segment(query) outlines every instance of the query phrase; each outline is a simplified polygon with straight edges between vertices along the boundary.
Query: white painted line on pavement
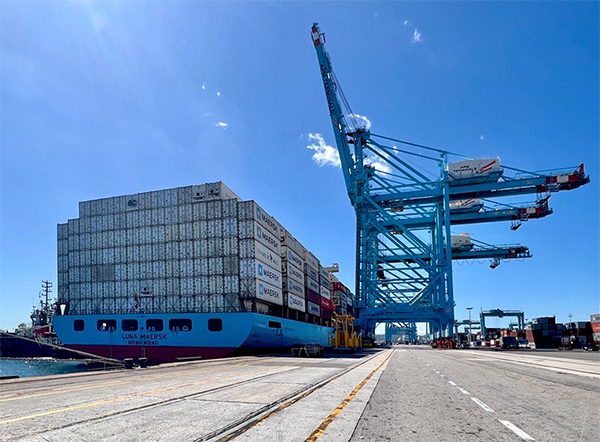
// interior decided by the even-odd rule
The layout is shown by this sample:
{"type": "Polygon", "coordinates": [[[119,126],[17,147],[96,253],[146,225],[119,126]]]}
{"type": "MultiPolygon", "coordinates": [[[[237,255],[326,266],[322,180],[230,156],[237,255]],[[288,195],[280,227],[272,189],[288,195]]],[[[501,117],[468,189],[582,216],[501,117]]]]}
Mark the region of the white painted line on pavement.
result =
{"type": "Polygon", "coordinates": [[[457,384],[452,381],[448,381],[450,385],[451,384],[453,386],[457,386],[457,384]]]}
{"type": "Polygon", "coordinates": [[[472,400],[476,403],[482,408],[486,411],[490,412],[494,412],[494,410],[480,400],[476,398],[472,397],[472,400]]]}
{"type": "Polygon", "coordinates": [[[469,395],[470,395],[470,393],[464,389],[460,387],[457,387],[458,390],[464,394],[469,395]]]}
{"type": "Polygon", "coordinates": [[[535,439],[519,428],[510,422],[509,421],[499,420],[500,422],[524,440],[530,441],[534,441],[535,439]]]}

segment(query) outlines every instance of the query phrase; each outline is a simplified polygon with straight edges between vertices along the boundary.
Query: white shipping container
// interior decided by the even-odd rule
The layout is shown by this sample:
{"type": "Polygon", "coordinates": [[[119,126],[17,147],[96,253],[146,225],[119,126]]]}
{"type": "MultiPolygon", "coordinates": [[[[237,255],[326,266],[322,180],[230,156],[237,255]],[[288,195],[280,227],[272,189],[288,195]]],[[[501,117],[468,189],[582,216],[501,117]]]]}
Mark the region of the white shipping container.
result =
{"type": "Polygon", "coordinates": [[[224,273],[224,266],[223,257],[213,257],[209,258],[209,269],[210,275],[223,275],[224,273]]]}
{"type": "Polygon", "coordinates": [[[223,217],[226,218],[237,218],[238,214],[238,200],[236,199],[226,199],[228,200],[223,200],[223,217]]]}
{"type": "Polygon", "coordinates": [[[59,287],[68,286],[69,284],[69,272],[67,271],[59,271],[57,275],[57,283],[59,287]]]}
{"type": "Polygon", "coordinates": [[[239,233],[238,228],[238,222],[237,218],[224,218],[222,221],[223,225],[222,228],[222,232],[223,236],[228,237],[237,237],[239,233]]]}
{"type": "Polygon", "coordinates": [[[68,226],[68,222],[66,223],[58,223],[57,226],[57,239],[59,240],[68,239],[69,231],[68,226]]]}
{"type": "Polygon", "coordinates": [[[266,231],[257,223],[253,223],[254,225],[254,230],[255,234],[254,238],[261,242],[265,245],[270,248],[274,251],[279,255],[281,254],[281,246],[280,241],[277,237],[266,231]]]}
{"type": "Polygon", "coordinates": [[[322,286],[320,288],[320,295],[324,298],[331,300],[331,295],[330,291],[326,288],[322,286]]]}
{"type": "Polygon", "coordinates": [[[282,283],[282,277],[280,272],[265,264],[258,260],[252,259],[241,260],[240,265],[240,276],[243,278],[256,278],[268,283],[276,287],[281,287],[282,283]]]}
{"type": "Polygon", "coordinates": [[[68,271],[69,267],[69,260],[68,255],[58,255],[57,260],[57,266],[58,272],[64,272],[68,271]]]}
{"type": "Polygon", "coordinates": [[[91,216],[91,201],[82,201],[84,202],[79,202],[79,216],[80,218],[84,217],[88,217],[91,216]]]}
{"type": "MultiPolygon", "coordinates": [[[[194,295],[195,293],[195,283],[194,285],[195,280],[192,278],[187,278],[183,277],[181,278],[180,279],[180,294],[183,295],[194,295]]],[[[176,292],[175,295],[179,295],[176,292]]]]}
{"type": "Polygon", "coordinates": [[[270,232],[278,238],[281,238],[281,226],[273,217],[266,212],[254,201],[245,201],[238,204],[238,215],[239,219],[250,220],[254,220],[258,222],[270,232]]]}
{"type": "Polygon", "coordinates": [[[224,290],[226,294],[235,294],[237,298],[240,290],[239,280],[240,281],[238,276],[225,276],[224,279],[224,290]]]}
{"type": "Polygon", "coordinates": [[[166,281],[166,293],[169,295],[177,295],[181,294],[180,278],[178,277],[174,277],[172,278],[167,278],[166,281]]]}
{"type": "Polygon", "coordinates": [[[490,175],[495,175],[499,176],[500,170],[500,158],[490,159],[467,160],[448,164],[447,167],[448,175],[450,180],[470,179],[473,178],[486,177],[490,175]]]}
{"type": "Polygon", "coordinates": [[[180,276],[183,277],[190,277],[194,276],[195,272],[194,264],[194,260],[190,259],[184,259],[180,261],[180,276]]]}
{"type": "Polygon", "coordinates": [[[197,276],[207,276],[210,274],[209,265],[209,258],[198,258],[194,259],[194,275],[197,276]]]}
{"type": "MultiPolygon", "coordinates": [[[[305,260],[307,265],[315,269],[315,272],[318,273],[317,269],[321,268],[319,260],[310,252],[308,252],[307,251],[305,260]]],[[[313,277],[316,280],[320,279],[317,277],[313,277]]]]}
{"type": "Polygon", "coordinates": [[[80,281],[80,267],[70,267],[68,273],[69,273],[69,277],[68,282],[71,283],[79,283],[80,281]]]}
{"type": "MultiPolygon", "coordinates": [[[[312,278],[316,283],[319,279],[319,275],[317,271],[312,267],[310,265],[306,264],[304,268],[306,276],[312,278]]],[[[317,290],[316,290],[317,292],[319,291],[317,290]]]]}
{"type": "Polygon", "coordinates": [[[227,237],[223,238],[223,254],[226,256],[235,255],[236,257],[239,253],[239,249],[238,242],[239,240],[236,235],[235,237],[227,237]]]}
{"type": "Polygon", "coordinates": [[[176,224],[180,222],[178,209],[175,205],[171,207],[167,207],[164,209],[165,217],[165,221],[164,219],[165,224],[176,224]]]}
{"type": "MultiPolygon", "coordinates": [[[[221,219],[209,219],[208,224],[208,238],[222,237],[223,235],[223,220],[221,219]]],[[[208,204],[212,204],[216,202],[211,202],[208,204]]]]}
{"type": "Polygon", "coordinates": [[[224,294],[224,277],[219,275],[220,276],[216,276],[211,274],[211,276],[209,276],[209,288],[210,294],[217,294],[219,295],[224,294]]]}
{"type": "Polygon", "coordinates": [[[227,256],[223,258],[223,274],[231,276],[239,276],[239,271],[240,271],[239,267],[240,259],[238,256],[227,256]]]}
{"type": "Polygon", "coordinates": [[[207,183],[205,186],[205,200],[224,200],[235,199],[241,202],[241,199],[229,188],[221,182],[217,182],[213,183],[207,183]]]}
{"type": "Polygon", "coordinates": [[[223,217],[223,210],[222,201],[220,200],[212,200],[214,201],[209,201],[207,204],[207,216],[209,220],[218,219],[222,219],[223,217]]]}
{"type": "Polygon", "coordinates": [[[192,201],[192,186],[188,186],[184,187],[180,187],[176,189],[177,191],[177,203],[180,207],[184,205],[190,205],[192,201]]]}
{"type": "Polygon", "coordinates": [[[294,280],[300,284],[304,284],[304,273],[300,270],[298,269],[289,262],[285,262],[283,266],[284,274],[288,277],[294,280]]]}
{"type": "Polygon", "coordinates": [[[255,258],[276,269],[280,269],[282,265],[282,261],[279,255],[261,243],[253,239],[247,239],[245,240],[240,240],[240,258],[245,259],[250,259],[255,258]]]}
{"type": "Polygon", "coordinates": [[[193,221],[192,210],[192,205],[190,204],[186,204],[182,205],[179,205],[177,209],[178,210],[178,214],[179,220],[181,223],[190,223],[193,221]]]}
{"type": "Polygon", "coordinates": [[[193,236],[193,232],[192,225],[191,223],[183,223],[185,224],[180,224],[178,225],[179,231],[179,237],[181,241],[184,241],[191,240],[193,236]]]}
{"type": "Polygon", "coordinates": [[[223,240],[224,239],[215,237],[213,238],[209,238],[208,241],[208,256],[213,257],[218,257],[223,256],[223,240]]]}
{"type": "Polygon", "coordinates": [[[287,306],[292,309],[304,312],[306,311],[306,300],[301,297],[295,295],[291,293],[286,293],[287,299],[287,306]]]}
{"type": "Polygon", "coordinates": [[[172,242],[179,241],[179,229],[178,225],[174,224],[175,225],[166,225],[165,228],[165,241],[168,242],[172,242]]]}
{"type": "Polygon", "coordinates": [[[207,238],[202,240],[194,240],[193,242],[193,246],[194,256],[197,257],[208,257],[208,242],[207,238]]]}
{"type": "Polygon", "coordinates": [[[320,273],[319,278],[319,282],[322,287],[329,288],[330,283],[329,279],[325,279],[320,273]]]}
{"type": "Polygon", "coordinates": [[[465,233],[458,235],[451,235],[451,247],[453,251],[467,251],[473,249],[473,244],[469,235],[471,234],[465,233]]]}
{"type": "Polygon", "coordinates": [[[308,313],[313,315],[320,316],[320,306],[316,304],[309,301],[307,303],[307,311],[308,313]]]}
{"type": "Polygon", "coordinates": [[[304,269],[305,263],[304,259],[290,248],[286,246],[282,246],[282,256],[289,262],[293,264],[300,269],[304,269]]]}
{"type": "Polygon", "coordinates": [[[176,278],[180,276],[181,272],[181,265],[179,260],[169,260],[167,261],[166,262],[166,274],[167,278],[176,278]]]}
{"type": "Polygon", "coordinates": [[[329,271],[328,273],[322,265],[319,267],[320,280],[324,280],[328,282],[326,283],[329,283],[329,271]]]}
{"type": "Polygon", "coordinates": [[[200,276],[195,279],[196,290],[199,294],[208,295],[210,294],[209,277],[207,276],[200,276]]]}
{"type": "Polygon", "coordinates": [[[204,239],[208,238],[208,221],[204,220],[197,220],[192,223],[192,234],[194,239],[204,239]]]}
{"type": "Polygon", "coordinates": [[[304,285],[284,276],[283,281],[283,290],[297,295],[301,297],[304,297],[304,285]]]}
{"type": "Polygon", "coordinates": [[[279,305],[283,305],[283,297],[281,288],[273,286],[255,278],[242,278],[240,281],[240,291],[243,298],[255,298],[270,302],[279,305]]]}
{"type": "Polygon", "coordinates": [[[317,293],[320,293],[320,290],[321,286],[313,279],[308,276],[306,276],[305,281],[305,286],[311,290],[312,290],[317,293]]]}
{"type": "Polygon", "coordinates": [[[281,231],[282,245],[285,245],[289,249],[295,252],[300,258],[304,260],[305,255],[306,251],[300,242],[291,235],[288,231],[281,227],[281,231]]]}
{"type": "Polygon", "coordinates": [[[208,219],[207,204],[206,202],[195,202],[192,206],[192,213],[193,221],[205,221],[208,219]]]}

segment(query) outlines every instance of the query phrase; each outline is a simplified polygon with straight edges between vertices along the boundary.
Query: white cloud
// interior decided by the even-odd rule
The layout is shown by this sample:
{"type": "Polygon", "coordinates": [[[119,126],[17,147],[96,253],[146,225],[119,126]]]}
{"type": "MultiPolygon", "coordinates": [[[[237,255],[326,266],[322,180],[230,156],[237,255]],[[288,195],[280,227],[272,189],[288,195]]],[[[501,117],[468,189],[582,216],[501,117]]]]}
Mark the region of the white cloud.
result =
{"type": "Polygon", "coordinates": [[[409,20],[405,20],[403,23],[404,26],[412,26],[412,24],[409,20]]]}
{"type": "Polygon", "coordinates": [[[417,28],[415,28],[414,31],[411,41],[413,43],[422,43],[423,41],[421,33],[419,33],[417,28]]]}
{"type": "Polygon", "coordinates": [[[202,90],[206,90],[206,86],[205,83],[202,83],[202,87],[201,85],[202,90]]]}
{"type": "Polygon", "coordinates": [[[480,137],[480,140],[484,141],[483,140],[485,139],[485,135],[480,135],[479,139],[480,137]]]}
{"type": "Polygon", "coordinates": [[[313,160],[320,166],[329,165],[336,167],[341,167],[341,162],[337,148],[326,144],[322,135],[317,133],[316,134],[308,133],[308,140],[313,143],[306,147],[314,151],[312,156],[313,160]]]}
{"type": "Polygon", "coordinates": [[[222,93],[218,92],[216,94],[219,98],[221,94],[222,93]]]}
{"type": "Polygon", "coordinates": [[[368,130],[371,128],[371,124],[370,120],[366,117],[358,114],[349,114],[349,117],[357,120],[357,123],[359,127],[368,130]]]}
{"type": "Polygon", "coordinates": [[[228,123],[227,123],[220,121],[215,124],[216,127],[226,128],[228,127],[228,123]]]}
{"type": "Polygon", "coordinates": [[[378,160],[375,160],[368,158],[365,162],[375,169],[382,172],[391,172],[391,169],[389,165],[385,163],[378,160]]]}

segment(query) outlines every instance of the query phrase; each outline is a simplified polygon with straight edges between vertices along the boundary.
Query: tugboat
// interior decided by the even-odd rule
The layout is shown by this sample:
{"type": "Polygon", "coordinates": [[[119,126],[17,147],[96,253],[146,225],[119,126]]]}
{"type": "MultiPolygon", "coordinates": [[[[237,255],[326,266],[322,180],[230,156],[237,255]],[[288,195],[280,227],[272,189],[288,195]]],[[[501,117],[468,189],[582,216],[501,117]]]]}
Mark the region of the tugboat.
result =
{"type": "Polygon", "coordinates": [[[54,313],[56,309],[56,301],[50,299],[50,295],[52,286],[51,282],[44,280],[42,283],[42,290],[40,293],[40,302],[38,307],[34,307],[32,314],[30,315],[31,321],[31,325],[22,324],[13,332],[0,331],[0,357],[11,358],[25,358],[52,357],[61,359],[76,358],[81,357],[74,353],[64,349],[53,328],[52,321],[54,313]]]}

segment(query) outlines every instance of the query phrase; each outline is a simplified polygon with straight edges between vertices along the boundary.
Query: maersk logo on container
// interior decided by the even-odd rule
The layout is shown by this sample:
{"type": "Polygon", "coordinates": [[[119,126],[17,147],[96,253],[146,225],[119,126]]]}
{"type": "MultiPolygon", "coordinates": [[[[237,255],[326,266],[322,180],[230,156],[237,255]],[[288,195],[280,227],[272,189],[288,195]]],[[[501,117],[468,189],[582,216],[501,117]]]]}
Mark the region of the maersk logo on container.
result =
{"type": "Polygon", "coordinates": [[[263,264],[257,261],[256,263],[257,267],[257,275],[261,278],[273,283],[274,282],[278,284],[280,283],[280,274],[263,265],[263,264]]]}
{"type": "Polygon", "coordinates": [[[288,250],[288,261],[292,262],[300,268],[304,267],[303,266],[303,260],[293,252],[289,249],[288,250]]]}
{"type": "Polygon", "coordinates": [[[279,228],[278,224],[274,221],[272,217],[267,214],[257,205],[256,208],[256,216],[257,220],[262,222],[268,227],[272,229],[275,233],[279,234],[279,228]]]}
{"type": "Polygon", "coordinates": [[[256,227],[256,235],[257,239],[263,240],[266,244],[271,246],[272,247],[278,252],[280,252],[280,242],[277,240],[271,235],[267,233],[258,225],[256,227]]]}
{"type": "Polygon", "coordinates": [[[259,283],[258,288],[258,293],[260,298],[267,300],[273,300],[281,301],[281,294],[278,289],[272,288],[262,283],[259,283]]]}

